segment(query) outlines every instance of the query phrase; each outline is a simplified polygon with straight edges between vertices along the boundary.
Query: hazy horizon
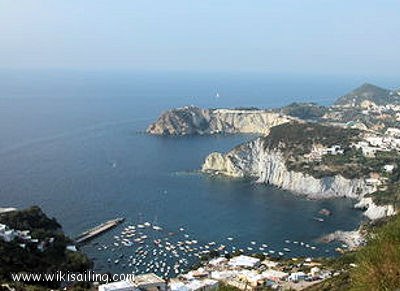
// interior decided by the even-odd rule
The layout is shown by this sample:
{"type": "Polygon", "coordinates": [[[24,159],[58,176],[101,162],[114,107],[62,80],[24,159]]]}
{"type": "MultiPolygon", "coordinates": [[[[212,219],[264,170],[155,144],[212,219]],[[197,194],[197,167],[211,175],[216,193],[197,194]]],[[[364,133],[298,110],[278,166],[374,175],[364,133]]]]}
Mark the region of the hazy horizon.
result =
{"type": "Polygon", "coordinates": [[[323,1],[297,1],[293,0],[240,2],[220,1],[216,3],[209,1],[132,1],[124,0],[116,2],[100,1],[17,1],[0,0],[0,70],[42,69],[103,70],[163,71],[258,72],[284,74],[303,74],[352,75],[371,79],[377,76],[398,77],[400,39],[399,35],[400,19],[397,14],[400,9],[400,1],[352,1],[340,2],[331,0],[323,1]]]}

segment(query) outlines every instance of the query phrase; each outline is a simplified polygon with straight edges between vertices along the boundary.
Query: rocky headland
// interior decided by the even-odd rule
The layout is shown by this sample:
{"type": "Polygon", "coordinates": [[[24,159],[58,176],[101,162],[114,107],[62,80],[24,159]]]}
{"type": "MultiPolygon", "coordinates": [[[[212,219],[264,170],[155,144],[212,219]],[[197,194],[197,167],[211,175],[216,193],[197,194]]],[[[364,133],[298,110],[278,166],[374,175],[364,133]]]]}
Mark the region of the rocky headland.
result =
{"type": "Polygon", "coordinates": [[[294,103],[281,108],[264,110],[252,108],[232,109],[204,109],[192,106],[169,110],[163,113],[147,130],[148,134],[161,135],[192,135],[250,133],[259,134],[258,138],[238,146],[225,153],[212,153],[207,156],[201,168],[203,172],[208,174],[250,179],[259,183],[265,183],[313,199],[321,199],[339,197],[345,197],[358,200],[356,207],[365,210],[365,215],[372,220],[396,214],[398,193],[394,194],[391,186],[397,183],[400,172],[398,165],[400,161],[400,118],[400,90],[388,90],[369,84],[363,85],[338,99],[334,105],[326,107],[311,103],[294,103]]]}
{"type": "Polygon", "coordinates": [[[196,134],[201,135],[218,134],[222,133],[226,134],[245,133],[268,134],[270,128],[274,126],[288,122],[294,118],[269,110],[245,109],[204,109],[192,106],[189,106],[181,108],[173,109],[162,113],[158,120],[148,127],[147,132],[156,135],[191,135],[196,134]]]}
{"type": "Polygon", "coordinates": [[[302,172],[290,170],[286,165],[285,153],[278,149],[271,149],[266,145],[266,141],[262,138],[257,139],[237,147],[225,154],[215,152],[206,157],[205,161],[202,167],[203,172],[214,174],[220,174],[232,177],[249,178],[254,179],[260,183],[270,184],[288,191],[306,196],[313,199],[318,199],[339,197],[358,198],[365,194],[373,192],[374,188],[367,185],[364,179],[348,179],[339,174],[331,176],[326,176],[319,178],[313,177],[312,175],[302,172]]]}

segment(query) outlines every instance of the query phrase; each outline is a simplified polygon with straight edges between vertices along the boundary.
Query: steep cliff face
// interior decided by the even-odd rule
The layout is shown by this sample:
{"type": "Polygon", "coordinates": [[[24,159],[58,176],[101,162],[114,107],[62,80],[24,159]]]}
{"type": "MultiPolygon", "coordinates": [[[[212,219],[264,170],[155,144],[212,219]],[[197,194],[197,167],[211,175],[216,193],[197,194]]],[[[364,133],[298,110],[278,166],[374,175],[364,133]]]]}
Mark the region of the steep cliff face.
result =
{"type": "Polygon", "coordinates": [[[157,121],[150,125],[147,130],[148,133],[158,135],[179,135],[202,134],[231,133],[254,133],[267,134],[271,127],[288,122],[292,118],[274,112],[262,110],[241,110],[219,109],[203,109],[196,107],[190,106],[185,108],[173,109],[165,112],[159,117],[157,121]]]}
{"type": "Polygon", "coordinates": [[[369,219],[374,220],[382,218],[389,216],[393,216],[397,213],[392,205],[376,205],[371,197],[363,197],[355,206],[355,208],[365,209],[364,215],[368,217],[369,219]]]}
{"type": "Polygon", "coordinates": [[[285,164],[285,159],[282,153],[278,150],[270,149],[265,146],[265,139],[259,138],[239,146],[226,154],[216,153],[210,154],[206,159],[202,167],[203,172],[219,174],[235,177],[244,177],[256,179],[258,182],[270,184],[286,190],[316,199],[339,197],[360,198],[365,194],[374,191],[373,187],[367,185],[363,179],[347,179],[339,175],[325,177],[318,179],[308,174],[288,170],[285,164]]]}

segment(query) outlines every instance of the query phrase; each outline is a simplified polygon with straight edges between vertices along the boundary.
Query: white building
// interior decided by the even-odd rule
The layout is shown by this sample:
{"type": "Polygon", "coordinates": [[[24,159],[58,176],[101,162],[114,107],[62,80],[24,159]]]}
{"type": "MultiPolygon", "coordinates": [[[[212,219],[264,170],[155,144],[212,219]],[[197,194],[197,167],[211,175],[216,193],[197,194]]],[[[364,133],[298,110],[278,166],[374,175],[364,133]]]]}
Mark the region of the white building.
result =
{"type": "Polygon", "coordinates": [[[6,225],[2,224],[0,224],[0,238],[6,242],[10,242],[11,241],[15,238],[16,234],[15,234],[14,230],[10,229],[8,229],[6,225]]]}
{"type": "Polygon", "coordinates": [[[153,290],[166,291],[166,281],[154,274],[150,273],[146,274],[135,276],[127,280],[121,281],[100,285],[98,289],[100,291],[130,291],[149,290],[153,290]]]}
{"type": "Polygon", "coordinates": [[[396,128],[388,128],[385,133],[387,135],[389,135],[395,137],[400,137],[400,129],[396,128]]]}
{"type": "Polygon", "coordinates": [[[343,154],[344,152],[344,150],[340,148],[342,147],[339,145],[334,145],[328,148],[326,148],[325,153],[328,154],[334,155],[343,154]]]}
{"type": "Polygon", "coordinates": [[[230,278],[232,278],[238,275],[238,271],[232,270],[225,270],[221,271],[215,271],[211,272],[210,276],[212,279],[221,280],[226,280],[230,278]]]}
{"type": "Polygon", "coordinates": [[[288,275],[287,273],[281,271],[270,269],[265,271],[262,274],[263,277],[273,281],[285,280],[284,279],[289,276],[288,275]]]}
{"type": "Polygon", "coordinates": [[[209,261],[209,265],[216,266],[224,264],[228,262],[228,259],[224,257],[217,257],[219,258],[215,258],[209,261]]]}
{"type": "Polygon", "coordinates": [[[229,260],[228,265],[234,267],[238,267],[253,268],[259,265],[261,260],[253,257],[242,255],[238,256],[233,258],[229,260]]]}
{"type": "Polygon", "coordinates": [[[171,281],[171,283],[169,285],[169,289],[172,291],[190,291],[190,289],[186,286],[184,282],[178,281],[171,281]]]}
{"type": "Polygon", "coordinates": [[[320,268],[316,267],[312,267],[314,268],[311,268],[310,273],[312,277],[315,277],[319,275],[321,271],[320,268]]]}
{"type": "Polygon", "coordinates": [[[278,262],[273,261],[269,260],[265,259],[267,260],[262,261],[261,264],[264,265],[269,268],[274,268],[278,266],[278,262]]]}
{"type": "Polygon", "coordinates": [[[204,291],[215,289],[219,286],[219,285],[218,281],[210,279],[206,279],[202,280],[193,280],[184,285],[191,291],[195,291],[199,290],[204,291]]]}
{"type": "Polygon", "coordinates": [[[384,171],[388,173],[392,173],[395,167],[395,165],[388,164],[383,167],[384,171]]]}
{"type": "Polygon", "coordinates": [[[123,280],[125,281],[111,282],[113,283],[104,284],[100,285],[98,289],[100,291],[138,291],[133,282],[129,280],[123,280]]]}
{"type": "Polygon", "coordinates": [[[306,278],[306,274],[303,272],[294,272],[296,273],[291,273],[288,278],[288,281],[297,282],[301,280],[304,280],[306,278]]]}

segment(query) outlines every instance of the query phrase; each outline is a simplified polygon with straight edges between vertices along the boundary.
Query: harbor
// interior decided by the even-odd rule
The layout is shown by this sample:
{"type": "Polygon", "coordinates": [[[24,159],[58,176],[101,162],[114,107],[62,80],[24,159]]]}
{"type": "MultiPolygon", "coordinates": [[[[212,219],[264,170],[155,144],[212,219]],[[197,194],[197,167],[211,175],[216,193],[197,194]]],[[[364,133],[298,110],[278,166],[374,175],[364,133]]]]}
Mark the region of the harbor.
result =
{"type": "Polygon", "coordinates": [[[336,256],[335,247],[347,248],[346,244],[321,244],[315,241],[305,241],[287,238],[278,244],[268,241],[261,241],[255,238],[244,239],[234,234],[212,240],[208,240],[197,235],[187,226],[175,226],[175,228],[169,228],[164,225],[156,224],[146,221],[134,222],[128,221],[119,229],[114,230],[84,246],[84,252],[89,253],[96,262],[95,271],[103,271],[124,272],[139,274],[153,273],[163,278],[173,278],[190,270],[195,266],[205,260],[220,256],[229,258],[240,255],[254,255],[259,258],[284,259],[295,257],[319,257],[322,252],[327,256],[336,256]]]}

